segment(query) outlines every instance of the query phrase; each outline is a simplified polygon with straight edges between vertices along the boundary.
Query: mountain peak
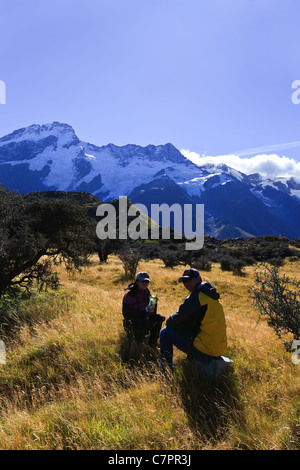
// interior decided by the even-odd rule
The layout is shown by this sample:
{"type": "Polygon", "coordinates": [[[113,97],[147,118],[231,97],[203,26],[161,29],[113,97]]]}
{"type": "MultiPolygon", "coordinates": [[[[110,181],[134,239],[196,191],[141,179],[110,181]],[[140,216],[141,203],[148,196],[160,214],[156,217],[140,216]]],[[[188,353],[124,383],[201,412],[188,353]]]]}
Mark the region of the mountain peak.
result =
{"type": "Polygon", "coordinates": [[[43,139],[50,135],[54,135],[57,137],[61,135],[68,135],[68,140],[75,141],[79,141],[72,126],[65,123],[61,123],[55,120],[54,122],[41,125],[37,124],[33,124],[27,127],[21,128],[16,130],[11,133],[0,138],[0,142],[4,143],[8,141],[35,140],[35,141],[43,139]]]}
{"type": "Polygon", "coordinates": [[[40,126],[38,125],[32,125],[38,127],[42,131],[52,131],[67,132],[71,132],[75,134],[73,127],[66,123],[62,123],[57,121],[55,121],[51,123],[47,123],[40,126]]]}
{"type": "Polygon", "coordinates": [[[174,145],[170,143],[166,143],[158,146],[153,145],[149,145],[144,148],[146,154],[151,154],[152,159],[160,161],[181,164],[191,164],[191,162],[187,159],[183,155],[174,145]]]}

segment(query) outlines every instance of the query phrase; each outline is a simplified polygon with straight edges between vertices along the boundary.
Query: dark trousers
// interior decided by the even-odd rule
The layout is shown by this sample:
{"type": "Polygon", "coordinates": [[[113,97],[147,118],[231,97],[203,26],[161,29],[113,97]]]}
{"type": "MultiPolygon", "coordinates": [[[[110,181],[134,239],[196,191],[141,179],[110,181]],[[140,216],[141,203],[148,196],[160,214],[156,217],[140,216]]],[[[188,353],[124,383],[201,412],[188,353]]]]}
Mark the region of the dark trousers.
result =
{"type": "MultiPolygon", "coordinates": [[[[137,343],[140,343],[144,341],[145,336],[149,334],[148,343],[151,347],[156,346],[159,336],[162,324],[165,319],[161,314],[154,313],[147,316],[130,320],[130,322],[134,338],[137,343]]],[[[125,332],[128,327],[129,322],[125,318],[124,322],[124,326],[125,332]]]]}
{"type": "Polygon", "coordinates": [[[193,345],[193,340],[189,336],[169,327],[166,327],[161,330],[160,335],[160,345],[161,359],[162,363],[166,362],[172,369],[173,363],[173,349],[174,345],[178,349],[185,353],[191,358],[202,362],[206,364],[216,358],[203,353],[196,349],[193,345]]]}

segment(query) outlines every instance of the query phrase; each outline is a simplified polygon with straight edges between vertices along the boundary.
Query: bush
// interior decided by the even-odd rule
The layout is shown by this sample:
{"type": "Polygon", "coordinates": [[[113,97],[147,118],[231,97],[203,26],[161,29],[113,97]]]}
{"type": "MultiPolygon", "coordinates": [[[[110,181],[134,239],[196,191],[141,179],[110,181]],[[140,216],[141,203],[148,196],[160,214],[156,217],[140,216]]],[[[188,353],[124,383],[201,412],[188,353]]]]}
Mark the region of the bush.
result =
{"type": "Polygon", "coordinates": [[[232,271],[234,275],[243,276],[245,276],[245,274],[242,270],[246,265],[247,264],[243,259],[239,259],[227,256],[226,256],[221,259],[220,264],[222,270],[225,271],[232,271]]]}
{"type": "Polygon", "coordinates": [[[212,264],[208,257],[204,256],[201,256],[200,258],[191,264],[191,267],[201,271],[211,271],[212,264]]]}
{"type": "Polygon", "coordinates": [[[241,259],[236,259],[232,261],[231,266],[231,271],[232,271],[234,275],[241,276],[245,276],[245,274],[242,270],[246,265],[246,263],[241,259]]]}
{"type": "Polygon", "coordinates": [[[283,258],[279,257],[277,258],[270,258],[268,261],[271,265],[279,267],[283,266],[285,262],[283,258]]]}
{"type": "Polygon", "coordinates": [[[172,268],[180,264],[181,260],[177,249],[174,249],[166,248],[161,250],[159,254],[159,258],[163,261],[166,267],[168,267],[172,268]]]}
{"type": "Polygon", "coordinates": [[[220,266],[222,271],[231,271],[231,265],[232,259],[229,257],[223,257],[220,261],[220,266]]]}
{"type": "Polygon", "coordinates": [[[256,272],[255,284],[252,290],[252,297],[254,305],[257,307],[261,315],[266,317],[269,325],[274,329],[276,333],[280,338],[284,335],[291,334],[295,340],[300,340],[300,282],[290,279],[284,275],[280,276],[278,267],[274,266],[268,266],[263,264],[260,271],[256,272]]]}

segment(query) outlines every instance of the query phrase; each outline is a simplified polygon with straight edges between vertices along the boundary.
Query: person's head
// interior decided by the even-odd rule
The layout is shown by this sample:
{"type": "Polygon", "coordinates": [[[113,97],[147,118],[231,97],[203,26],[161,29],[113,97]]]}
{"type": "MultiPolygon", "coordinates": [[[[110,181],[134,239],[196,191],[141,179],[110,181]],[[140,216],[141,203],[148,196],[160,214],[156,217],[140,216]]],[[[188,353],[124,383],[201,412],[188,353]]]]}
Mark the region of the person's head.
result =
{"type": "Polygon", "coordinates": [[[185,270],[183,274],[179,279],[178,281],[183,283],[185,287],[185,288],[191,292],[193,292],[197,285],[201,283],[202,279],[199,273],[196,269],[192,268],[190,268],[185,270]]]}
{"type": "Polygon", "coordinates": [[[135,283],[138,287],[138,288],[142,290],[146,290],[147,289],[150,282],[150,278],[149,273],[145,272],[139,272],[136,277],[135,283]]]}

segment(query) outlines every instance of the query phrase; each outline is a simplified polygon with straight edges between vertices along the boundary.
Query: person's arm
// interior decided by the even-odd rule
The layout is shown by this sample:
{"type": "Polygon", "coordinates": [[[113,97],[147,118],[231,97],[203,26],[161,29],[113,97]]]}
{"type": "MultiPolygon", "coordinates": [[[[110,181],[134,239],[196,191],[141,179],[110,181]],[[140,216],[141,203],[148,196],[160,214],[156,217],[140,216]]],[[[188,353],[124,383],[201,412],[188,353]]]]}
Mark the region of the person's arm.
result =
{"type": "Polygon", "coordinates": [[[185,300],[180,306],[177,312],[176,312],[169,317],[166,322],[166,326],[172,328],[176,329],[193,322],[195,317],[201,306],[200,305],[197,292],[193,292],[190,296],[188,296],[185,300]]]}

